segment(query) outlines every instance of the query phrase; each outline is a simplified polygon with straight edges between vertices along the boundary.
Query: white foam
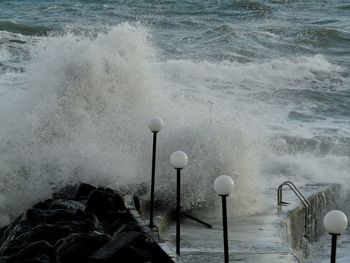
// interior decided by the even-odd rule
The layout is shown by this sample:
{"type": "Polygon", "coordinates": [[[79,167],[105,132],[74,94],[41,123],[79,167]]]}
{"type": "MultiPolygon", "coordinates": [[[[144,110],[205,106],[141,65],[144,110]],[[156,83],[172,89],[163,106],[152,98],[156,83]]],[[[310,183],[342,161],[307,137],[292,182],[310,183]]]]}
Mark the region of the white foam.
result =
{"type": "MultiPolygon", "coordinates": [[[[223,173],[231,175],[238,174],[235,195],[237,212],[240,205],[239,196],[248,193],[243,189],[250,188],[258,197],[261,187],[250,178],[258,178],[258,170],[254,163],[260,159],[255,156],[254,162],[248,157],[256,154],[254,145],[250,145],[251,138],[247,137],[236,124],[221,118],[214,117],[216,112],[211,113],[208,104],[192,103],[170,96],[168,92],[177,86],[172,79],[168,79],[157,60],[146,30],[140,26],[133,26],[122,24],[95,38],[77,36],[71,33],[39,39],[31,51],[32,60],[28,63],[26,73],[17,75],[24,80],[24,89],[17,94],[11,107],[3,105],[1,119],[4,129],[0,130],[2,152],[0,166],[1,174],[0,178],[2,190],[1,213],[4,217],[2,223],[21,212],[36,201],[50,196],[52,190],[68,183],[82,181],[114,187],[149,182],[151,143],[151,134],[147,128],[148,120],[157,115],[164,119],[165,127],[159,136],[159,155],[157,175],[157,186],[158,196],[163,196],[168,201],[174,194],[174,171],[169,162],[170,154],[176,150],[184,150],[189,154],[190,160],[189,165],[184,171],[183,199],[185,209],[211,205],[217,199],[212,188],[212,184],[216,176],[223,173]]],[[[249,210],[241,210],[242,213],[254,213],[261,210],[261,200],[255,199],[249,210]]]]}
{"type": "Polygon", "coordinates": [[[0,47],[0,63],[6,62],[6,61],[10,59],[10,54],[7,49],[4,48],[6,47],[0,47]]]}
{"type": "MultiPolygon", "coordinates": [[[[281,124],[286,112],[276,110],[276,106],[255,99],[251,94],[266,90],[292,88],[297,81],[317,81],[317,72],[333,74],[342,69],[333,66],[321,56],[274,60],[269,62],[243,64],[226,62],[214,63],[203,61],[197,63],[187,60],[177,60],[159,61],[150,36],[146,29],[139,25],[122,24],[96,36],[78,36],[72,33],[40,38],[30,51],[32,59],[26,66],[26,73],[15,75],[24,83],[22,89],[15,93],[12,106],[1,104],[0,163],[1,208],[2,224],[39,200],[49,197],[53,190],[66,184],[81,181],[113,187],[126,186],[142,183],[149,184],[151,155],[151,134],[147,126],[150,119],[159,115],[166,125],[159,135],[156,186],[157,197],[169,205],[173,202],[175,190],[175,172],[168,160],[174,150],[184,150],[189,156],[189,165],[183,171],[183,208],[188,209],[210,207],[219,201],[212,188],[215,177],[221,174],[231,175],[236,181],[231,204],[235,215],[253,214],[264,211],[263,189],[268,175],[264,173],[266,166],[275,165],[267,140],[271,134],[270,125],[281,124]]],[[[318,160],[308,159],[314,163],[312,172],[317,172],[318,160]]],[[[307,164],[300,159],[301,168],[306,170],[307,164]]],[[[329,168],[338,163],[334,161],[329,168]]]]}
{"type": "Polygon", "coordinates": [[[231,62],[211,63],[206,61],[196,62],[185,60],[175,60],[166,62],[163,67],[175,80],[181,83],[186,83],[190,82],[195,87],[201,86],[203,81],[211,83],[211,87],[215,87],[215,85],[225,84],[225,86],[232,85],[234,91],[245,92],[258,92],[271,90],[288,89],[304,89],[309,87],[297,85],[301,80],[306,83],[314,81],[319,82],[319,74],[325,74],[330,76],[335,73],[345,71],[342,67],[333,64],[329,62],[321,55],[316,55],[312,57],[297,57],[293,59],[281,58],[259,63],[241,63],[231,62]]]}

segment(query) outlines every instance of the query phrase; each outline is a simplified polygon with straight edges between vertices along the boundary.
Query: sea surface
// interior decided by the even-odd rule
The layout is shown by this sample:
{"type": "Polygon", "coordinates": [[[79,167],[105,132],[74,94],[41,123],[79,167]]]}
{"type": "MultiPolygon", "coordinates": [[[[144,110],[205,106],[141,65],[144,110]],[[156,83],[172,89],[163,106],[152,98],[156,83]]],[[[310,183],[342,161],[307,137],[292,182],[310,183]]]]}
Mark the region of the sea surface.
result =
{"type": "Polygon", "coordinates": [[[298,185],[315,182],[343,184],[345,196],[349,189],[350,166],[350,0],[196,1],[126,0],[122,1],[102,0],[96,1],[0,0],[0,224],[5,224],[35,202],[48,197],[57,188],[79,181],[119,188],[123,191],[143,193],[148,189],[151,157],[152,135],[148,128],[149,119],[160,116],[164,121],[164,126],[158,137],[158,150],[156,188],[158,202],[166,204],[174,200],[174,171],[169,162],[172,151],[183,150],[189,155],[189,163],[183,172],[183,207],[188,210],[209,209],[218,202],[211,186],[215,177],[226,173],[235,179],[235,189],[231,201],[235,215],[246,215],[266,212],[270,209],[264,200],[264,188],[277,186],[286,179],[298,185]]]}

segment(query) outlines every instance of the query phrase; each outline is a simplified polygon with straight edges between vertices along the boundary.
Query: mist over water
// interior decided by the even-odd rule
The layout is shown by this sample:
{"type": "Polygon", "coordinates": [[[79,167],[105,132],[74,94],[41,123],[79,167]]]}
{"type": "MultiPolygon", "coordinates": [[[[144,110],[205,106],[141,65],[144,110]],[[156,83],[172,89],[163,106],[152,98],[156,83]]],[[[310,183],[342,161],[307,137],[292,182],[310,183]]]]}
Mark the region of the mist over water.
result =
{"type": "Polygon", "coordinates": [[[305,3],[288,2],[283,5],[277,1],[273,3],[258,1],[212,4],[193,1],[165,4],[145,2],[117,4],[106,1],[72,4],[64,1],[56,6],[43,1],[30,6],[14,1],[10,4],[0,4],[4,11],[0,17],[0,138],[0,223],[4,224],[37,201],[49,197],[53,191],[69,183],[85,182],[118,188],[122,191],[143,193],[149,186],[152,135],[147,126],[150,119],[156,116],[163,118],[165,126],[158,137],[157,183],[156,188],[157,202],[167,206],[173,202],[175,194],[175,172],[168,160],[172,152],[181,149],[189,155],[189,163],[183,172],[183,209],[214,211],[218,201],[212,188],[213,181],[219,174],[227,174],[235,178],[235,189],[230,203],[234,216],[262,213],[269,209],[264,199],[264,190],[288,179],[298,184],[313,182],[347,183],[350,168],[349,105],[350,99],[349,28],[342,10],[334,11],[344,4],[339,0],[332,8],[334,19],[319,19],[319,14],[326,11],[327,6],[316,10],[305,3]],[[305,21],[296,13],[300,9],[309,14],[305,21]],[[21,12],[29,12],[32,16],[20,19],[21,12]],[[46,12],[47,16],[38,16],[37,11],[46,12]],[[19,10],[12,20],[15,8],[19,10]],[[57,20],[58,14],[65,18],[57,20]]]}

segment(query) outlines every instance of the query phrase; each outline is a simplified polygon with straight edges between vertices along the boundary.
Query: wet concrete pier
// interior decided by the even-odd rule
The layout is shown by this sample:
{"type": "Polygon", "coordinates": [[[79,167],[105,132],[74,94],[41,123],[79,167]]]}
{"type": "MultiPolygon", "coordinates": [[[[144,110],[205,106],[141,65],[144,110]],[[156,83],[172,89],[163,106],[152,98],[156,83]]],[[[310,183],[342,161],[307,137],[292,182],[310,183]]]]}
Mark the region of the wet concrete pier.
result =
{"type": "MultiPolygon", "coordinates": [[[[308,243],[303,236],[304,231],[303,210],[299,201],[288,188],[284,192],[284,199],[292,203],[277,210],[276,199],[276,188],[267,189],[265,194],[269,204],[270,209],[263,214],[259,215],[243,217],[233,217],[228,219],[230,262],[238,262],[257,263],[261,262],[278,263],[301,262],[299,259],[309,255],[308,247],[308,243]]],[[[158,215],[159,232],[161,243],[165,248],[173,257],[175,261],[189,263],[215,263],[224,262],[222,223],[221,218],[200,217],[201,219],[213,225],[213,229],[209,229],[204,226],[186,218],[182,220],[181,227],[181,256],[176,258],[175,249],[175,221],[167,221],[164,212],[164,216],[158,215]]],[[[337,190],[335,186],[317,184],[302,186],[301,191],[306,195],[312,206],[311,241],[316,240],[323,233],[323,227],[319,225],[326,211],[334,207],[337,190]]]]}

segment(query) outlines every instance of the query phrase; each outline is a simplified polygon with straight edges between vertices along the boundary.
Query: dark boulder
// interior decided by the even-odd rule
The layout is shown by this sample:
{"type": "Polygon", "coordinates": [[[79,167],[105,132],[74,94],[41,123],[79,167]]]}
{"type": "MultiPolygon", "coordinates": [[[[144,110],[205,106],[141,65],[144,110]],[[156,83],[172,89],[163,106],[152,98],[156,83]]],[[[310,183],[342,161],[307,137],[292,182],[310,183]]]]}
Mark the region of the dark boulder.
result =
{"type": "Polygon", "coordinates": [[[1,255],[4,256],[10,256],[15,254],[22,249],[23,249],[29,245],[29,242],[27,242],[24,236],[19,236],[19,237],[15,239],[11,239],[6,243],[3,244],[2,247],[1,255]]]}
{"type": "Polygon", "coordinates": [[[104,220],[110,222],[114,221],[118,216],[120,214],[128,214],[124,201],[123,197],[113,191],[109,189],[104,189],[100,188],[91,192],[88,198],[86,211],[92,213],[96,214],[99,219],[104,220]]]}
{"type": "Polygon", "coordinates": [[[97,250],[102,246],[109,241],[110,238],[106,235],[99,233],[76,233],[70,235],[64,239],[63,239],[58,242],[57,249],[56,258],[57,262],[66,263],[84,262],[89,255],[97,250]]]}
{"type": "Polygon", "coordinates": [[[95,215],[92,214],[90,218],[68,221],[60,221],[55,224],[58,225],[67,226],[71,228],[71,233],[85,233],[94,231],[101,232],[103,233],[105,230],[98,220],[95,215]]]}
{"type": "Polygon", "coordinates": [[[59,200],[53,200],[50,205],[47,209],[53,210],[62,209],[74,212],[76,212],[80,210],[84,210],[86,205],[82,202],[81,201],[71,200],[57,199],[59,200]]]}
{"type": "Polygon", "coordinates": [[[41,210],[45,210],[49,209],[53,201],[53,199],[47,199],[49,200],[42,201],[33,206],[32,208],[40,209],[41,210]]]}
{"type": "Polygon", "coordinates": [[[94,262],[113,263],[117,262],[150,263],[167,263],[173,262],[148,235],[144,233],[125,205],[123,197],[111,189],[105,188],[98,188],[85,184],[78,186],[69,186],[54,195],[52,199],[42,201],[35,205],[8,225],[0,229],[0,263],[90,263],[94,262]]]}
{"type": "Polygon", "coordinates": [[[93,262],[109,262],[115,260],[124,261],[128,259],[129,261],[131,258],[136,259],[140,253],[144,256],[147,254],[147,256],[142,259],[151,259],[149,253],[142,253],[142,248],[146,248],[148,246],[152,243],[151,239],[145,235],[139,232],[133,231],[124,231],[114,236],[112,240],[105,245],[92,255],[89,259],[93,262]],[[131,249],[133,251],[130,255],[131,249]]]}
{"type": "Polygon", "coordinates": [[[78,189],[76,195],[76,197],[87,198],[90,194],[92,191],[96,190],[96,187],[93,186],[89,184],[83,183],[78,187],[78,189]]]}
{"type": "Polygon", "coordinates": [[[28,221],[38,221],[48,223],[52,223],[60,221],[63,221],[74,220],[76,213],[71,211],[62,209],[50,210],[45,210],[34,208],[30,208],[32,209],[27,210],[26,216],[28,221]]]}
{"type": "Polygon", "coordinates": [[[34,262],[40,262],[39,259],[44,260],[46,260],[46,262],[51,262],[51,259],[53,255],[53,248],[48,242],[44,241],[39,241],[30,244],[24,248],[18,251],[6,260],[10,263],[34,262]]]}
{"type": "Polygon", "coordinates": [[[26,238],[27,242],[36,242],[42,240],[46,241],[53,245],[60,239],[65,237],[74,231],[73,230],[69,225],[45,224],[46,223],[44,223],[37,226],[27,233],[26,238]]]}

